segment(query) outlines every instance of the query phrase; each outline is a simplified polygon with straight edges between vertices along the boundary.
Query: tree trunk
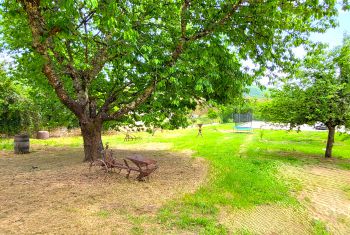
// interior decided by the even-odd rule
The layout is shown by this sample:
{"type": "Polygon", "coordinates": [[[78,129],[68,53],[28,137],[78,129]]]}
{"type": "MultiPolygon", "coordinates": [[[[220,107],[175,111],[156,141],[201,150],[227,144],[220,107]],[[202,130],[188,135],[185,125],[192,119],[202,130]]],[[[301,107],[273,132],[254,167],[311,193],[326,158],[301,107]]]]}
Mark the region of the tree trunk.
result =
{"type": "Polygon", "coordinates": [[[84,161],[93,161],[100,157],[101,155],[101,151],[103,150],[103,146],[101,136],[102,125],[102,121],[98,120],[96,120],[91,122],[85,123],[81,123],[81,130],[83,138],[84,144],[84,155],[85,153],[84,161]]]}
{"type": "Polygon", "coordinates": [[[325,156],[327,158],[331,158],[332,156],[332,150],[334,142],[335,128],[335,126],[328,126],[328,136],[326,149],[325,156]]]}

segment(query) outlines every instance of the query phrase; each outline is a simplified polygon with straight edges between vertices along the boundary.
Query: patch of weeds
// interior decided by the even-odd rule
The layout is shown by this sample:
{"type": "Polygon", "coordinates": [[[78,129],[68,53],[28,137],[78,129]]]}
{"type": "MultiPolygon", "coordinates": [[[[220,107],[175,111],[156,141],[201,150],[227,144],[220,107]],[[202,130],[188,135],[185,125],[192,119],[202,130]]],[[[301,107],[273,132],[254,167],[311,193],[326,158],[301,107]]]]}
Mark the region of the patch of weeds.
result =
{"type": "Polygon", "coordinates": [[[346,170],[350,170],[350,162],[336,162],[335,164],[340,168],[346,170]]]}
{"type": "Polygon", "coordinates": [[[142,227],[138,226],[134,226],[132,227],[130,233],[131,231],[131,234],[139,235],[144,234],[144,229],[142,227]]]}
{"type": "Polygon", "coordinates": [[[346,194],[349,200],[350,200],[350,186],[346,186],[348,187],[344,187],[343,190],[346,194]]]}
{"type": "Polygon", "coordinates": [[[111,215],[109,211],[105,210],[101,210],[95,214],[96,216],[104,219],[109,218],[111,215]]]}
{"type": "Polygon", "coordinates": [[[311,203],[311,199],[308,197],[304,197],[305,202],[309,204],[311,203]]]}
{"type": "Polygon", "coordinates": [[[200,234],[227,234],[228,232],[226,228],[217,222],[217,216],[218,210],[215,208],[210,208],[206,205],[192,201],[188,199],[176,202],[174,202],[169,204],[161,210],[158,216],[159,221],[167,226],[171,228],[174,227],[184,230],[196,231],[200,234]]]}
{"type": "Polygon", "coordinates": [[[0,141],[0,150],[13,150],[13,141],[14,140],[10,139],[1,138],[0,141]]]}
{"type": "Polygon", "coordinates": [[[63,209],[65,210],[65,211],[73,213],[77,213],[78,211],[78,209],[76,208],[71,207],[67,207],[63,209]]]}
{"type": "Polygon", "coordinates": [[[260,141],[263,140],[264,134],[265,134],[265,130],[264,129],[260,129],[259,131],[260,141]]]}
{"type": "Polygon", "coordinates": [[[338,222],[342,223],[343,224],[347,224],[347,218],[348,220],[347,216],[343,215],[341,215],[336,218],[338,222]]]}
{"type": "Polygon", "coordinates": [[[289,178],[283,177],[282,177],[285,183],[290,190],[291,192],[296,193],[301,192],[303,188],[303,184],[301,183],[299,179],[293,178],[287,177],[289,178]]]}
{"type": "Polygon", "coordinates": [[[128,215],[128,219],[133,225],[133,226],[130,231],[132,235],[133,234],[137,235],[140,234],[144,234],[144,230],[142,226],[142,223],[147,219],[143,216],[134,216],[130,215],[129,217],[128,215]]]}
{"type": "Polygon", "coordinates": [[[323,221],[317,220],[316,219],[312,221],[313,231],[315,235],[330,235],[329,231],[327,230],[326,226],[323,221]]]}
{"type": "Polygon", "coordinates": [[[237,231],[236,231],[232,234],[235,235],[253,235],[253,233],[246,229],[242,229],[237,231]]]}

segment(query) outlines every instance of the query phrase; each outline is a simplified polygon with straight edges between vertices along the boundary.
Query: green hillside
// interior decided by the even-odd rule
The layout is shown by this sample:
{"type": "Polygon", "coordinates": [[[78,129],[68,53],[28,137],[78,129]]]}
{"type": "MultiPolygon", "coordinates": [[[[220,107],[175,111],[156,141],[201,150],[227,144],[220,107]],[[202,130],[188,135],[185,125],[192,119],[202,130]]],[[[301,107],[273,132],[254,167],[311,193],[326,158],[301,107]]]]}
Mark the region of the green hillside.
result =
{"type": "Polygon", "coordinates": [[[266,97],[265,96],[264,94],[268,91],[266,90],[262,90],[257,86],[249,86],[249,88],[248,86],[249,92],[245,93],[245,97],[262,98],[266,97]]]}

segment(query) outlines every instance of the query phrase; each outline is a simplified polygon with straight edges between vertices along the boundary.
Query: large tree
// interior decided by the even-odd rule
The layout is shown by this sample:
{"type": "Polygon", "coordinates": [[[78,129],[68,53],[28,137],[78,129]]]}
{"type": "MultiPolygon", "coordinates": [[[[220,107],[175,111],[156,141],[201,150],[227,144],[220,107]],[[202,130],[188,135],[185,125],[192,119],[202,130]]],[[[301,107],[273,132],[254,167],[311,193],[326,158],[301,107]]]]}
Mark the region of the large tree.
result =
{"type": "Polygon", "coordinates": [[[167,119],[175,126],[183,125],[185,119],[184,115],[190,110],[195,108],[197,100],[203,99],[223,102],[241,93],[244,86],[252,82],[252,71],[243,70],[242,61],[248,59],[257,65],[254,75],[262,74],[266,68],[274,69],[290,61],[291,48],[304,42],[310,32],[319,32],[336,24],[337,9],[335,0],[318,1],[312,0],[265,0],[204,0],[200,1],[182,0],[157,1],[147,0],[74,0],[3,0],[1,7],[1,26],[3,45],[8,51],[14,51],[20,68],[37,73],[31,79],[51,86],[62,103],[68,107],[79,120],[84,141],[85,160],[92,160],[99,156],[102,123],[106,121],[128,119],[143,119],[150,123],[154,119],[167,119]]]}
{"type": "Polygon", "coordinates": [[[280,89],[273,90],[271,94],[271,100],[262,105],[261,112],[264,119],[273,122],[290,124],[291,128],[305,124],[314,124],[317,122],[323,122],[328,128],[328,135],[325,154],[327,158],[332,156],[332,151],[336,127],[343,126],[350,127],[350,38],[346,38],[344,42],[343,46],[331,52],[327,52],[324,46],[319,46],[307,55],[296,72],[291,75],[291,79],[280,89]]]}

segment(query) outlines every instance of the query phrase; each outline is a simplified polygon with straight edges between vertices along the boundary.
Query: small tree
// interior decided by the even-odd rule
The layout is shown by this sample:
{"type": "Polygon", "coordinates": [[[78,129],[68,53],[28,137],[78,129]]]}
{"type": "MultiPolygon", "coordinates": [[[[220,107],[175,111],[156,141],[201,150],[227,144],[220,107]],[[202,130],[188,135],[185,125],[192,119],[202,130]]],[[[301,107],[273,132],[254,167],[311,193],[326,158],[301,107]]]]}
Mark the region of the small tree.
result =
{"type": "Polygon", "coordinates": [[[345,39],[342,47],[330,53],[326,53],[324,47],[318,47],[311,53],[307,55],[302,65],[292,77],[294,81],[287,84],[280,90],[273,90],[271,94],[271,100],[262,106],[262,115],[265,120],[281,123],[289,123],[291,128],[304,124],[313,124],[316,122],[322,122],[328,127],[328,136],[325,157],[331,157],[336,127],[342,125],[349,126],[350,116],[350,75],[349,77],[350,65],[349,61],[350,55],[350,39],[345,39]]]}

